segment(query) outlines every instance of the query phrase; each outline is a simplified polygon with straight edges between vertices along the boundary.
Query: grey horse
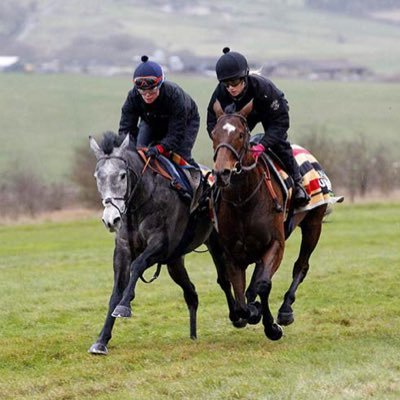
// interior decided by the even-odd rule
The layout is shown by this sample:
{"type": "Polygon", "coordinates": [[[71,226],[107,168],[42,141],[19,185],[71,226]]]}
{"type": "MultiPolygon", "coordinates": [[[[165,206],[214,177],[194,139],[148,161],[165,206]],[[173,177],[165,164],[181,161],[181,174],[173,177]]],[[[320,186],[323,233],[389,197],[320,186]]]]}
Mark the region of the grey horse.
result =
{"type": "Polygon", "coordinates": [[[203,243],[207,245],[217,270],[218,282],[225,293],[232,314],[234,301],[231,293],[230,284],[225,275],[225,255],[208,215],[208,210],[200,208],[193,213],[189,213],[189,205],[182,201],[176,191],[171,189],[169,181],[145,167],[143,160],[135,150],[129,150],[129,135],[124,140],[112,132],[106,132],[99,147],[94,137],[90,137],[90,146],[97,159],[95,174],[98,190],[101,196],[104,208],[102,220],[106,228],[111,232],[115,232],[115,245],[113,261],[114,275],[114,284],[104,325],[96,342],[90,347],[89,352],[93,354],[108,354],[107,347],[116,318],[131,316],[131,303],[135,296],[135,290],[138,279],[142,277],[145,270],[156,264],[160,266],[165,264],[173,281],[181,287],[189,311],[190,321],[190,338],[196,339],[196,317],[198,305],[198,297],[195,287],[189,277],[184,264],[184,255],[194,250],[203,243]]]}

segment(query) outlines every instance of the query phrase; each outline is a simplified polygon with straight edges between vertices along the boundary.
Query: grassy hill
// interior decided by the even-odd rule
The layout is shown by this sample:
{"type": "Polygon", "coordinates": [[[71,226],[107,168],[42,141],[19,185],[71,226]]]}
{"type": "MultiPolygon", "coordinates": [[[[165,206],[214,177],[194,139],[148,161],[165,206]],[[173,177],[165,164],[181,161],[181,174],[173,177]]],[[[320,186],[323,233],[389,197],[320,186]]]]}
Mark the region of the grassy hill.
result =
{"type": "Polygon", "coordinates": [[[323,9],[309,8],[307,0],[263,0],[226,2],[221,0],[188,1],[180,0],[159,1],[132,0],[105,0],[101,2],[94,0],[79,1],[47,0],[3,0],[0,9],[0,42],[3,52],[18,54],[27,60],[44,61],[58,60],[63,63],[89,65],[99,63],[131,66],[134,62],[134,57],[143,53],[153,53],[158,49],[164,51],[166,56],[174,54],[205,56],[217,59],[225,44],[246,53],[252,62],[260,64],[266,61],[293,58],[298,59],[346,59],[353,63],[363,65],[379,73],[391,74],[400,72],[400,25],[372,18],[365,12],[361,15],[328,12],[323,9]]]}
{"type": "MultiPolygon", "coordinates": [[[[120,108],[131,85],[130,76],[112,78],[76,75],[50,75],[0,74],[0,85],[2,92],[0,99],[1,118],[0,123],[0,176],[6,178],[4,171],[12,166],[15,161],[25,166],[29,166],[50,181],[65,179],[70,172],[75,148],[86,144],[88,134],[99,135],[106,130],[117,130],[120,116],[120,108]]],[[[400,92],[397,85],[381,83],[310,82],[287,80],[277,80],[277,84],[285,93],[291,107],[291,123],[290,140],[301,143],[303,138],[313,131],[337,139],[350,138],[363,133],[370,141],[371,146],[377,146],[381,142],[391,144],[394,153],[400,158],[400,139],[398,132],[400,117],[395,105],[400,104],[400,92]]],[[[205,111],[212,91],[215,85],[215,79],[196,76],[171,76],[170,78],[180,83],[196,100],[202,115],[201,127],[195,149],[195,156],[198,161],[211,165],[212,145],[205,130],[205,111]]]]}

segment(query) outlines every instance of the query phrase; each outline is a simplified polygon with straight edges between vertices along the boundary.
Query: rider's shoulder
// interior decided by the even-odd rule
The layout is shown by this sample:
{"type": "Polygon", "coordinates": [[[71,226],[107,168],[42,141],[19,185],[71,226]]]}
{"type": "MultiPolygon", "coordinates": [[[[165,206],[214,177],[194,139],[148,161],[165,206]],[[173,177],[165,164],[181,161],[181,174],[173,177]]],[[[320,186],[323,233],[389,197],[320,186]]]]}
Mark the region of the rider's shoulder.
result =
{"type": "Polygon", "coordinates": [[[273,95],[280,94],[281,92],[277,87],[271,80],[264,76],[259,74],[254,74],[254,73],[249,75],[249,83],[253,88],[255,93],[260,95],[265,94],[269,94],[273,95]]]}
{"type": "Polygon", "coordinates": [[[178,84],[177,83],[172,81],[167,80],[163,82],[163,86],[161,90],[163,92],[169,97],[174,97],[178,96],[178,97],[183,95],[186,94],[186,93],[182,87],[178,84]]]}
{"type": "Polygon", "coordinates": [[[250,73],[248,78],[251,84],[256,87],[263,88],[270,88],[275,86],[273,82],[271,80],[257,72],[250,73]]]}

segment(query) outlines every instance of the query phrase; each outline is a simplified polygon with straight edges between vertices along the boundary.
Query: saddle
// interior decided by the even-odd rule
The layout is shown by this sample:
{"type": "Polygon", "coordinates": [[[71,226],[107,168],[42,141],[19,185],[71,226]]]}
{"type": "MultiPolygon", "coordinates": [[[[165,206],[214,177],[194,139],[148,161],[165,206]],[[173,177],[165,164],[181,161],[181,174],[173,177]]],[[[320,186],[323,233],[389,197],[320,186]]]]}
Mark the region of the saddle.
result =
{"type": "MultiPolygon", "coordinates": [[[[284,165],[277,155],[269,149],[260,158],[265,167],[267,167],[280,183],[284,197],[284,201],[282,205],[285,215],[285,235],[287,239],[294,229],[293,216],[298,213],[310,210],[324,204],[331,204],[344,201],[344,197],[340,196],[336,197],[332,189],[332,185],[328,177],[316,158],[306,149],[296,144],[292,144],[293,155],[298,164],[304,187],[311,199],[309,203],[303,207],[294,208],[291,201],[294,188],[294,180],[286,173],[284,165]]],[[[251,144],[257,144],[263,135],[259,134],[251,138],[251,144]]]]}
{"type": "MultiPolygon", "coordinates": [[[[161,155],[156,159],[151,159],[148,164],[148,167],[154,172],[160,175],[170,181],[171,188],[177,191],[181,198],[185,203],[190,205],[190,212],[193,212],[198,206],[203,190],[203,175],[201,169],[197,168],[193,165],[189,163],[177,153],[169,152],[168,156],[161,155]]],[[[145,154],[146,148],[143,148],[137,151],[146,164],[148,160],[145,154]]]]}

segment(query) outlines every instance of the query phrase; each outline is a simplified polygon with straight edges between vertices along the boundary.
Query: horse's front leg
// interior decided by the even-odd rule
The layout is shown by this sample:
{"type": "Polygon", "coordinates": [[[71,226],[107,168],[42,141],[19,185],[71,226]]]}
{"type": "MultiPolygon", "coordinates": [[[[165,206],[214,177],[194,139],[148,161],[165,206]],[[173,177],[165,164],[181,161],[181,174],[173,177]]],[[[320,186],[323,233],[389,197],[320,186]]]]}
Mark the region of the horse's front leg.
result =
{"type": "Polygon", "coordinates": [[[132,315],[130,304],[135,296],[135,288],[138,280],[145,270],[160,261],[161,255],[167,251],[167,245],[160,236],[160,239],[153,238],[154,240],[149,241],[145,250],[130,264],[130,276],[128,284],[123,292],[122,298],[112,313],[112,317],[118,317],[128,318],[132,315]]]}
{"type": "Polygon", "coordinates": [[[246,302],[244,292],[245,294],[246,282],[246,268],[236,265],[232,263],[228,265],[228,278],[232,285],[234,293],[235,300],[234,307],[234,319],[231,319],[233,325],[237,328],[241,328],[246,326],[249,315],[249,311],[246,302]]]}
{"type": "Polygon", "coordinates": [[[275,240],[271,245],[260,262],[261,266],[257,266],[256,290],[261,300],[262,321],[263,321],[265,335],[272,340],[278,340],[282,337],[283,333],[282,329],[279,325],[275,323],[269,307],[269,297],[272,287],[272,276],[278,268],[283,257],[284,243],[277,240],[275,240]]]}
{"type": "Polygon", "coordinates": [[[211,255],[215,265],[217,272],[217,282],[223,291],[225,295],[227,301],[229,312],[229,318],[236,327],[243,327],[246,325],[246,321],[241,319],[236,315],[235,304],[235,300],[232,294],[232,286],[228,278],[227,273],[227,267],[231,262],[222,246],[216,232],[214,230],[210,236],[206,243],[208,249],[211,255]]]}
{"type": "Polygon", "coordinates": [[[260,322],[262,316],[261,303],[255,300],[258,294],[256,286],[257,278],[260,274],[261,270],[264,266],[260,263],[257,263],[253,272],[250,283],[246,291],[245,295],[247,300],[247,304],[249,312],[248,323],[254,325],[260,322]]]}
{"type": "Polygon", "coordinates": [[[112,316],[112,312],[121,299],[129,280],[129,266],[131,262],[131,254],[127,240],[117,238],[115,247],[113,260],[114,278],[114,284],[105,321],[102,329],[96,342],[92,345],[88,351],[89,353],[94,354],[106,355],[108,352],[107,345],[113,334],[111,334],[115,321],[115,317],[112,316]]]}

